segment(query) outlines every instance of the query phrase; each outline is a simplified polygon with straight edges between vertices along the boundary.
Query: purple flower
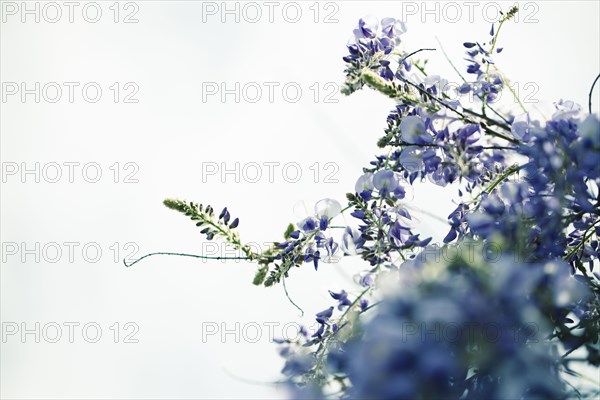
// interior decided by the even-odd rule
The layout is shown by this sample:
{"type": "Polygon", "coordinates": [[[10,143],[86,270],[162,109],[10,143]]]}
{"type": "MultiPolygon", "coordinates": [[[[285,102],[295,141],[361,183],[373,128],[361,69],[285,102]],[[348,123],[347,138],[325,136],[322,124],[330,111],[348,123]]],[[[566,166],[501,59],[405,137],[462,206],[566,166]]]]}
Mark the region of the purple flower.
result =
{"type": "Polygon", "coordinates": [[[335,217],[340,214],[342,208],[340,203],[334,199],[326,198],[319,201],[315,204],[315,214],[320,217],[325,216],[331,219],[335,217]]]}
{"type": "Polygon", "coordinates": [[[503,201],[496,195],[491,194],[487,196],[482,200],[481,205],[485,211],[489,214],[493,216],[499,217],[504,213],[505,209],[505,205],[503,201]]]}
{"type": "Polygon", "coordinates": [[[340,293],[336,293],[331,291],[329,291],[329,293],[333,299],[338,301],[338,310],[342,310],[346,307],[352,304],[353,303],[349,300],[347,292],[343,289],[340,293]]]}
{"type": "Polygon", "coordinates": [[[374,282],[373,274],[369,272],[365,273],[362,273],[358,275],[358,283],[363,287],[367,287],[371,286],[374,282]]]}
{"type": "Polygon", "coordinates": [[[330,307],[316,314],[316,321],[320,324],[322,329],[324,324],[325,325],[329,323],[329,318],[332,316],[334,307],[330,305],[330,307]]]}
{"type": "Polygon", "coordinates": [[[365,311],[367,308],[369,304],[368,300],[366,299],[361,299],[359,303],[361,310],[361,311],[365,311]]]}
{"type": "Polygon", "coordinates": [[[433,140],[431,136],[427,134],[425,124],[421,118],[416,116],[409,116],[402,119],[400,126],[401,138],[403,142],[411,144],[427,144],[432,142],[433,140]]]}
{"type": "Polygon", "coordinates": [[[397,173],[391,170],[380,170],[374,175],[373,180],[374,187],[379,191],[382,197],[386,197],[389,193],[393,191],[398,187],[399,183],[399,177],[397,173]]]}
{"type": "Polygon", "coordinates": [[[485,213],[481,212],[474,212],[466,216],[467,221],[470,228],[473,232],[483,237],[487,237],[492,231],[494,227],[495,222],[493,217],[485,213]]]}
{"type": "Polygon", "coordinates": [[[417,172],[421,170],[423,166],[422,154],[422,150],[415,147],[411,147],[409,148],[405,148],[400,155],[399,161],[402,166],[406,170],[411,173],[417,172]]]}
{"type": "Polygon", "coordinates": [[[346,254],[352,255],[357,254],[357,250],[364,244],[364,240],[363,240],[359,231],[350,227],[347,227],[344,232],[342,238],[341,245],[342,251],[346,254]]]}
{"type": "Polygon", "coordinates": [[[358,26],[353,32],[356,39],[372,39],[376,37],[379,25],[377,20],[373,16],[369,16],[359,20],[358,26]]]}
{"type": "Polygon", "coordinates": [[[319,229],[323,231],[327,229],[329,221],[329,218],[325,215],[324,215],[320,217],[319,222],[319,229]]]}
{"type": "Polygon", "coordinates": [[[405,23],[399,20],[392,18],[385,18],[381,20],[382,29],[382,33],[388,37],[392,39],[399,39],[400,36],[407,31],[405,23]]]}
{"type": "Polygon", "coordinates": [[[578,104],[570,100],[565,101],[561,99],[559,102],[555,103],[556,112],[552,115],[552,119],[555,120],[574,118],[578,116],[581,111],[581,106],[578,104]]]}
{"type": "Polygon", "coordinates": [[[395,222],[389,231],[389,238],[392,243],[397,247],[402,247],[408,239],[410,235],[410,228],[403,225],[398,221],[395,222]]]}
{"type": "Polygon", "coordinates": [[[324,258],[323,256],[323,261],[329,263],[338,261],[338,258],[336,257],[335,256],[338,250],[339,246],[334,240],[334,239],[330,237],[330,238],[324,241],[323,245],[322,245],[326,252],[326,256],[324,258]]]}
{"type": "Polygon", "coordinates": [[[303,231],[306,233],[309,233],[315,231],[319,225],[319,221],[316,218],[312,217],[308,217],[298,223],[298,227],[303,231]]]}
{"type": "Polygon", "coordinates": [[[371,191],[374,189],[373,182],[373,174],[371,173],[365,173],[365,174],[359,177],[355,185],[355,192],[360,194],[361,192],[366,191],[371,191]]]}

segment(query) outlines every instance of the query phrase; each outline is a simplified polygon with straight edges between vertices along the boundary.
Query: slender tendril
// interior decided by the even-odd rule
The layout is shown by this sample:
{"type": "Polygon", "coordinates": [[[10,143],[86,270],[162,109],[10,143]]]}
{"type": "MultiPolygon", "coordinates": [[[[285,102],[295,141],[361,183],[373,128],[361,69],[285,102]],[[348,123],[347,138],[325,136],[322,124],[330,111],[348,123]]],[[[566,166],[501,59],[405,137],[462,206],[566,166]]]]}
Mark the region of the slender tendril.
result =
{"type": "Polygon", "coordinates": [[[304,310],[295,303],[290,296],[285,282],[285,274],[283,274],[282,277],[282,282],[285,294],[287,298],[292,305],[299,310],[301,314],[300,316],[303,317],[304,315],[304,310]]]}
{"type": "Polygon", "coordinates": [[[596,84],[599,80],[600,78],[600,74],[598,74],[598,75],[593,82],[591,87],[590,90],[588,98],[588,106],[589,114],[593,113],[592,112],[592,101],[593,91],[596,84]]]}
{"type": "Polygon", "coordinates": [[[211,256],[207,256],[192,254],[185,253],[163,252],[152,252],[154,253],[149,253],[139,258],[128,264],[125,258],[123,260],[123,264],[127,267],[131,267],[144,259],[149,257],[158,255],[177,256],[196,258],[200,259],[217,260],[250,260],[250,257],[241,256],[239,257],[231,257],[211,256]]]}

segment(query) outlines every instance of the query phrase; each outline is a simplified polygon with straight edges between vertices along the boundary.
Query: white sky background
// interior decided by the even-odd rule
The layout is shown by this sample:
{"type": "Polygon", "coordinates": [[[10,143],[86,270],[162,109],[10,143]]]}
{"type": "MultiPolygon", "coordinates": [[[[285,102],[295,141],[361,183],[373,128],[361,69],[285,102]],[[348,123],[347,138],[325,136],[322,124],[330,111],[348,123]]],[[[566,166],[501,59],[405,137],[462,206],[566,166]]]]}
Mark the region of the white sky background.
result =
{"type": "MultiPolygon", "coordinates": [[[[352,190],[362,167],[379,153],[375,143],[382,133],[392,101],[365,90],[347,98],[334,92],[335,103],[324,102],[330,85],[343,82],[345,45],[361,15],[401,17],[416,7],[416,14],[403,16],[409,26],[403,42],[406,50],[437,46],[436,35],[461,71],[465,70],[462,42],[487,39],[490,26],[482,14],[485,8],[493,19],[496,7],[477,2],[471,20],[466,2],[455,2],[463,14],[454,24],[443,19],[444,14],[454,19],[454,9],[439,3],[437,14],[423,14],[423,3],[347,1],[320,5],[316,24],[313,2],[299,3],[303,14],[298,23],[288,23],[282,15],[283,1],[275,8],[273,24],[268,21],[268,8],[261,2],[262,19],[254,24],[230,14],[223,24],[220,15],[203,15],[202,1],[138,1],[137,24],[114,23],[111,2],[99,2],[103,13],[99,23],[87,23],[81,16],[82,1],[74,13],[75,23],[68,23],[68,9],[59,2],[63,15],[58,23],[20,21],[21,14],[7,15],[5,1],[2,5],[0,80],[5,83],[79,82],[70,104],[66,86],[57,104],[9,95],[1,104],[1,157],[4,173],[9,165],[62,164],[62,179],[57,183],[18,174],[4,177],[1,194],[2,225],[1,314],[2,324],[61,325],[63,337],[55,344],[29,334],[23,344],[19,335],[7,336],[1,346],[1,397],[14,398],[271,398],[285,395],[272,386],[248,384],[232,378],[227,372],[253,381],[276,381],[282,364],[265,323],[280,323],[273,330],[280,337],[284,324],[303,320],[285,298],[281,285],[270,289],[251,286],[255,266],[242,262],[207,262],[186,258],[153,257],[129,269],[113,259],[116,241],[120,258],[128,254],[125,243],[132,242],[139,246],[138,256],[153,251],[201,252],[211,250],[189,220],[161,205],[164,197],[177,197],[213,205],[218,211],[226,205],[239,220],[242,240],[260,243],[279,239],[288,222],[300,220],[298,202],[305,201],[309,208],[320,198],[331,197],[343,202],[345,193],[352,190]],[[202,168],[211,162],[233,164],[280,162],[271,184],[266,166],[261,181],[236,183],[233,175],[202,178],[202,168]],[[263,88],[263,98],[254,104],[229,94],[223,103],[219,94],[202,99],[203,82],[234,84],[258,83],[263,88]],[[47,259],[56,256],[52,247],[37,263],[32,254],[21,262],[22,243],[31,250],[37,241],[42,248],[49,243],[59,243],[64,254],[53,264],[47,259]],[[139,88],[137,104],[115,103],[109,86],[119,81],[122,95],[131,92],[122,86],[133,81],[139,88]],[[219,333],[202,340],[203,326],[211,322],[234,331],[238,321],[239,344],[233,332],[221,340],[219,333]],[[97,104],[84,101],[80,86],[96,81],[104,91],[97,104]],[[99,183],[88,183],[82,176],[81,165],[92,162],[100,164],[103,173],[99,183]],[[102,327],[102,338],[96,343],[87,343],[80,328],[91,321],[102,327]],[[283,164],[298,162],[303,176],[295,184],[281,174],[283,164]],[[281,87],[291,82],[299,85],[303,92],[296,104],[285,100],[281,87]],[[102,249],[102,257],[94,264],[85,260],[80,249],[89,242],[102,249]],[[125,322],[138,324],[137,343],[123,343],[125,322]],[[127,162],[136,163],[138,183],[124,183],[127,162]],[[335,163],[335,183],[325,182],[325,163],[335,163]],[[256,344],[243,340],[257,336],[255,328],[242,329],[247,323],[259,324],[261,336],[256,344]],[[80,162],[71,184],[65,162],[80,162]],[[279,82],[271,103],[264,82],[279,82]],[[72,344],[64,322],[78,322],[72,344]],[[72,263],[64,242],[78,242],[72,263]],[[120,323],[119,343],[113,343],[112,324],[120,323]],[[109,166],[120,162],[119,184],[109,166]],[[7,251],[13,242],[19,244],[16,256],[7,251]],[[325,16],[332,12],[337,22],[323,23],[325,16]],[[320,175],[316,183],[312,166],[318,162],[320,175]],[[315,103],[315,97],[315,82],[321,90],[315,103]]],[[[561,98],[577,100],[586,109],[589,86],[600,69],[598,1],[526,2],[519,23],[509,23],[503,28],[497,65],[520,87],[522,96],[540,88],[531,98],[541,103],[525,105],[551,115],[552,102],[561,98]]],[[[355,290],[350,276],[361,267],[355,259],[340,264],[322,265],[317,274],[311,266],[292,271],[287,289],[307,313],[306,322],[332,302],[326,289],[355,290]]],[[[427,185],[419,187],[411,204],[445,217],[453,208],[448,191],[427,185]]],[[[429,71],[459,82],[439,50],[429,53],[429,71]]],[[[416,229],[440,239],[447,228],[424,216],[416,229]]],[[[134,10],[121,3],[119,19],[134,10]]],[[[514,2],[501,3],[506,11],[514,2]]],[[[595,111],[600,102],[596,91],[595,111]]]]}

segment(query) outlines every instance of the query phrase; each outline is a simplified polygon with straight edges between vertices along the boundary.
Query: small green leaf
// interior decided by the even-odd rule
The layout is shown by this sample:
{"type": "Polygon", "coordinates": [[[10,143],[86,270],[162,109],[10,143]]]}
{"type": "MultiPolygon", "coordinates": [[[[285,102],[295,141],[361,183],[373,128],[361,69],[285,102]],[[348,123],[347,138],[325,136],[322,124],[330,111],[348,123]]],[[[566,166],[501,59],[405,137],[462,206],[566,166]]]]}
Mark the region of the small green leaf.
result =
{"type": "Polygon", "coordinates": [[[258,269],[253,280],[253,284],[259,286],[257,285],[261,285],[264,281],[268,271],[268,267],[265,266],[258,269]]]}
{"type": "Polygon", "coordinates": [[[284,233],[284,237],[286,240],[290,238],[290,234],[295,230],[295,227],[291,222],[287,227],[284,233]]]}

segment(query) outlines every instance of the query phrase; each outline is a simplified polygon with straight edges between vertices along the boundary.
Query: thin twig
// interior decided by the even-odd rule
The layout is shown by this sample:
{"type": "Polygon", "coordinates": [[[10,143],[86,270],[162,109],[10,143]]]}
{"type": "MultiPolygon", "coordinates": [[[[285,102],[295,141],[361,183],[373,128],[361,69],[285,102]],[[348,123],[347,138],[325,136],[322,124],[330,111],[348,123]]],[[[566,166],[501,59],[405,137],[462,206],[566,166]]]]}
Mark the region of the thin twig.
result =
{"type": "Polygon", "coordinates": [[[431,48],[422,48],[412,52],[405,56],[399,61],[399,65],[401,64],[407,59],[413,55],[418,53],[422,51],[434,51],[437,49],[431,48]]]}
{"type": "MultiPolygon", "coordinates": [[[[446,147],[443,145],[431,143],[417,144],[415,143],[397,142],[397,145],[402,146],[406,146],[427,147],[434,147],[441,148],[446,147]]],[[[501,146],[494,145],[490,146],[481,146],[481,148],[486,150],[490,149],[497,150],[516,150],[516,147],[510,146],[501,146]]]]}

